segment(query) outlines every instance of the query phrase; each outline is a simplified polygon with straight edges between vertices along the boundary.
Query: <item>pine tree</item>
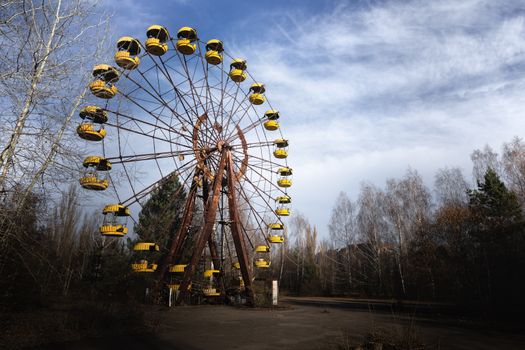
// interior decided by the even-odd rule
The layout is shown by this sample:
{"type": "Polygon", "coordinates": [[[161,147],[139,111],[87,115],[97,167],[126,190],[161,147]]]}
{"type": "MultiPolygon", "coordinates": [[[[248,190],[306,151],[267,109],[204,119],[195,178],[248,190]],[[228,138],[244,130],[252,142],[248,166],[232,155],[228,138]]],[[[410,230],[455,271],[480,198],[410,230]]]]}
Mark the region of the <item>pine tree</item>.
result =
{"type": "Polygon", "coordinates": [[[161,249],[165,249],[168,245],[172,234],[176,231],[180,223],[184,203],[186,198],[186,194],[176,174],[172,173],[153,191],[150,197],[144,205],[139,215],[139,221],[135,228],[135,232],[141,241],[155,242],[160,245],[161,249]]]}
{"type": "Polygon", "coordinates": [[[521,209],[516,195],[512,191],[508,190],[495,171],[489,168],[485,174],[483,183],[478,182],[478,189],[469,191],[470,207],[474,221],[473,230],[472,234],[479,240],[483,242],[488,242],[505,238],[520,230],[523,226],[523,218],[521,209]]]}

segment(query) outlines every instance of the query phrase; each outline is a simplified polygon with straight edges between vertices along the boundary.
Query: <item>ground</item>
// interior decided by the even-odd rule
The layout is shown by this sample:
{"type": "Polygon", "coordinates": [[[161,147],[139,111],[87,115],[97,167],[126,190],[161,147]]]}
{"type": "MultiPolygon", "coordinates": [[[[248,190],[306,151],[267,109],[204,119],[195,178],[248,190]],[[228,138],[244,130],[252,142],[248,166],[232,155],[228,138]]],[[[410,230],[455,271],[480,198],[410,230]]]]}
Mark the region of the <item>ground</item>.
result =
{"type": "Polygon", "coordinates": [[[407,329],[412,323],[418,336],[426,345],[425,349],[525,349],[525,335],[475,327],[467,323],[463,324],[455,320],[420,318],[390,314],[385,312],[375,312],[322,305],[313,306],[294,303],[290,300],[277,309],[260,309],[238,308],[226,306],[189,306],[151,312],[151,320],[156,326],[156,336],[130,336],[76,343],[54,345],[52,349],[79,349],[83,350],[124,348],[129,349],[184,349],[188,350],[207,349],[289,349],[293,350],[346,349],[361,342],[366,334],[382,329],[397,330],[407,329]]]}

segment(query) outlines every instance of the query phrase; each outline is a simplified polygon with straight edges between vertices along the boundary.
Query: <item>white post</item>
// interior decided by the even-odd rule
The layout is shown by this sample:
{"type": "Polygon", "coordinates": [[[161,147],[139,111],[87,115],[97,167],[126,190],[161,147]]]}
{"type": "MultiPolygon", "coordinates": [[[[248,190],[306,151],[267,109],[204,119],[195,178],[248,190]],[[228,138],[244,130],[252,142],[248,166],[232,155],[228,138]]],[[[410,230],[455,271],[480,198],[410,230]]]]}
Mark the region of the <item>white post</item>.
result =
{"type": "Polygon", "coordinates": [[[273,280],[272,283],[272,305],[278,305],[278,282],[277,280],[273,280]]]}
{"type": "Polygon", "coordinates": [[[172,289],[170,286],[169,291],[168,306],[169,307],[171,308],[172,304],[172,289]]]}

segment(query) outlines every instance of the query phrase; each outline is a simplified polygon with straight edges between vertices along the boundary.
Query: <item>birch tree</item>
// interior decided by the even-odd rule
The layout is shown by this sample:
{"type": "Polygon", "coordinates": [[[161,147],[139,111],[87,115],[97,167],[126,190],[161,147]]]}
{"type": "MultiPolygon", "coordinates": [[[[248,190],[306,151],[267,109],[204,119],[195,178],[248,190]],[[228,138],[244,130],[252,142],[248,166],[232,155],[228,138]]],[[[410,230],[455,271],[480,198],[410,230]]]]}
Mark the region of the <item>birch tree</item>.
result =
{"type": "Polygon", "coordinates": [[[35,186],[69,178],[69,161],[77,155],[74,139],[67,137],[72,133],[71,122],[85,96],[91,67],[95,62],[103,42],[105,17],[96,10],[96,3],[79,0],[66,1],[60,0],[43,1],[31,0],[13,0],[0,5],[0,75],[0,101],[3,109],[0,136],[0,193],[12,192],[18,185],[25,189],[19,200],[24,201],[35,186]]]}

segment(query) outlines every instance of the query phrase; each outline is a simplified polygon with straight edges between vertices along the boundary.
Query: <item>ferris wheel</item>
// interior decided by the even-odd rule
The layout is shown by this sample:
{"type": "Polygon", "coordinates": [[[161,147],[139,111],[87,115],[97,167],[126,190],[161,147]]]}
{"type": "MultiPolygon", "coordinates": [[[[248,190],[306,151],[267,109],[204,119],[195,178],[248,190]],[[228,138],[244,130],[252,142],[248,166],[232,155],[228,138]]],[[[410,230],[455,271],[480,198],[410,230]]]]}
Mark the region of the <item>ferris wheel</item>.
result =
{"type": "Polygon", "coordinates": [[[83,163],[85,170],[79,182],[83,188],[96,191],[111,190],[116,199],[103,208],[104,220],[99,232],[104,236],[121,237],[128,233],[127,218],[138,212],[149,197],[167,179],[176,175],[185,194],[185,202],[181,211],[180,224],[167,247],[161,247],[155,242],[140,242],[133,248],[145,257],[131,266],[135,272],[156,272],[159,283],[166,283],[170,288],[179,290],[181,298],[197,279],[198,264],[208,252],[213,263],[201,276],[205,282],[201,292],[206,296],[220,295],[221,291],[212,281],[228,270],[239,273],[240,286],[244,289],[249,303],[253,303],[252,281],[257,272],[270,269],[269,252],[283,242],[286,217],[290,215],[291,198],[286,190],[292,185],[292,170],[287,163],[289,141],[283,137],[279,124],[280,115],[265,95],[266,87],[249,73],[247,61],[229,55],[222,41],[215,39],[201,41],[195,29],[183,26],[173,39],[165,27],[155,24],[147,29],[144,43],[130,36],[118,39],[115,57],[116,66],[101,64],[94,67],[90,90],[97,99],[95,104],[86,106],[80,111],[81,122],[77,129],[78,136],[98,146],[98,153],[88,154],[83,163]],[[161,264],[147,262],[147,252],[160,250],[167,253],[161,264]],[[184,247],[192,228],[196,232],[190,254],[183,254],[184,247]],[[227,250],[228,260],[221,255],[227,250]],[[189,261],[183,261],[183,256],[190,256],[189,261]]]}

